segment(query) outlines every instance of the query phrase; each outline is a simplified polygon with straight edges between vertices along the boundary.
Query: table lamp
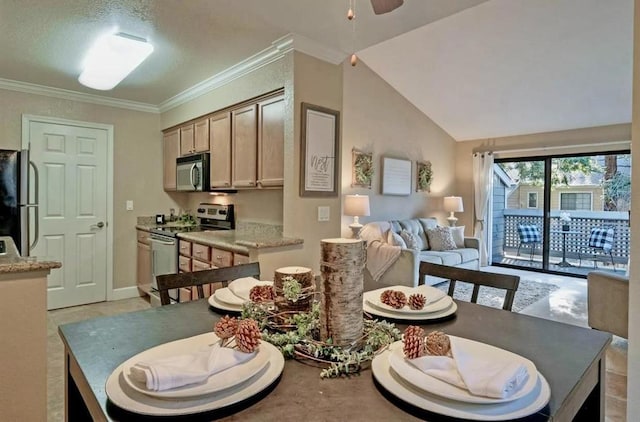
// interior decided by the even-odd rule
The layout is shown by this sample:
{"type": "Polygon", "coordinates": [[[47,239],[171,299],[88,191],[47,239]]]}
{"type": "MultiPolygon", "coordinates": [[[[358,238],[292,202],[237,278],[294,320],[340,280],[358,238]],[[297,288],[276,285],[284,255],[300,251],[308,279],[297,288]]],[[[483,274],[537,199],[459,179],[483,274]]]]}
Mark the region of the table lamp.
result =
{"type": "Polygon", "coordinates": [[[450,216],[447,219],[450,227],[456,226],[457,220],[458,220],[454,215],[455,212],[464,212],[463,206],[463,202],[461,197],[453,196],[444,197],[444,202],[443,207],[445,211],[450,212],[450,216]]]}
{"type": "Polygon", "coordinates": [[[353,216],[353,223],[349,225],[353,233],[353,238],[359,238],[360,229],[364,226],[359,223],[359,216],[370,216],[369,197],[366,195],[355,195],[345,195],[344,208],[344,215],[353,216]]]}

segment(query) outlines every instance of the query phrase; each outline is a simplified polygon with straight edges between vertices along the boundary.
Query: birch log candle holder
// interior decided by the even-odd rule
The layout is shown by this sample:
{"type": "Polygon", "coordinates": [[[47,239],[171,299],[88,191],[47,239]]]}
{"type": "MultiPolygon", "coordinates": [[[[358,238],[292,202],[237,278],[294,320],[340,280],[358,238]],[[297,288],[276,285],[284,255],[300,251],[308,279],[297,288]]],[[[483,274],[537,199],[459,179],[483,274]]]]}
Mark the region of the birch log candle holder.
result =
{"type": "Polygon", "coordinates": [[[363,335],[363,284],[364,268],[366,261],[366,252],[365,241],[358,239],[326,239],[321,241],[321,258],[320,267],[321,275],[320,290],[321,294],[320,317],[320,338],[322,342],[331,339],[333,345],[349,345],[359,340],[363,335]]]}
{"type": "Polygon", "coordinates": [[[274,279],[275,304],[279,312],[286,312],[290,311],[297,312],[309,312],[315,289],[312,271],[310,268],[295,266],[289,267],[283,267],[275,270],[274,279]],[[301,291],[299,297],[296,301],[292,301],[286,298],[284,293],[284,283],[290,277],[294,279],[300,284],[301,291]]]}

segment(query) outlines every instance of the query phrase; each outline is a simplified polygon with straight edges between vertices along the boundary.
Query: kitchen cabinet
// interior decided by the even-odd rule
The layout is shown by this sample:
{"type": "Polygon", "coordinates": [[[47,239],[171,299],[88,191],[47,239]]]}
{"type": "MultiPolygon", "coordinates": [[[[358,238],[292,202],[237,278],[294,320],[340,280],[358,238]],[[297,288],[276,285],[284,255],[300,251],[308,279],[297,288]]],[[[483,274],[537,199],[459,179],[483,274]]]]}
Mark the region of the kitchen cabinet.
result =
{"type": "Polygon", "coordinates": [[[149,237],[150,236],[149,232],[142,230],[137,230],[137,286],[140,291],[146,294],[150,294],[151,286],[152,269],[151,264],[151,247],[149,237]]]}
{"type": "Polygon", "coordinates": [[[231,112],[224,112],[212,116],[209,120],[210,159],[210,183],[211,187],[225,188],[231,186],[231,112]]]}
{"type": "Polygon", "coordinates": [[[232,129],[231,133],[232,141],[232,185],[235,187],[256,187],[257,181],[257,105],[253,104],[232,111],[232,129]]]}
{"type": "MultiPolygon", "coordinates": [[[[180,272],[200,271],[204,270],[231,266],[249,262],[249,257],[228,250],[179,239],[179,252],[178,263],[180,272]]],[[[197,299],[197,290],[189,287],[180,289],[179,296],[181,302],[197,299]]],[[[212,283],[207,285],[203,285],[204,292],[207,297],[217,289],[223,287],[222,283],[212,283]]]]}
{"type": "Polygon", "coordinates": [[[180,127],[180,152],[181,156],[202,152],[209,151],[209,118],[204,118],[180,127]]]}
{"type": "Polygon", "coordinates": [[[180,155],[180,129],[174,129],[163,134],[163,186],[165,191],[176,191],[176,160],[180,155]]]}
{"type": "Polygon", "coordinates": [[[284,124],[285,104],[283,95],[278,97],[267,99],[258,103],[258,171],[257,182],[259,186],[264,187],[283,186],[284,178],[284,124]]]}
{"type": "Polygon", "coordinates": [[[180,155],[182,156],[192,154],[194,151],[194,127],[193,123],[191,123],[180,127],[180,155]]]}

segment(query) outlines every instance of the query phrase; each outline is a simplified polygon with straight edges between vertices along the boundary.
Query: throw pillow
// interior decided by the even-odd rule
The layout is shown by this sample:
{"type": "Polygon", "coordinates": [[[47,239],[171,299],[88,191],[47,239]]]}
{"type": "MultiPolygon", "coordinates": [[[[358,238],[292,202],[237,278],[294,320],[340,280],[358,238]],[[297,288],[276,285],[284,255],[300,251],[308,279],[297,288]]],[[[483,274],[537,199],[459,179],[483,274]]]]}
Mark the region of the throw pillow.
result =
{"type": "Polygon", "coordinates": [[[405,243],[407,248],[410,249],[420,250],[418,241],[417,236],[410,232],[406,230],[402,230],[400,234],[401,238],[403,239],[405,243]]]}
{"type": "Polygon", "coordinates": [[[457,226],[453,227],[450,227],[450,229],[452,236],[457,248],[463,248],[465,247],[464,240],[464,230],[465,226],[457,226]]]}
{"type": "Polygon", "coordinates": [[[427,230],[428,240],[432,250],[438,251],[442,251],[456,249],[456,244],[452,236],[451,231],[449,227],[442,226],[438,226],[433,229],[427,230]]]}
{"type": "Polygon", "coordinates": [[[387,233],[387,243],[390,245],[395,246],[399,246],[404,249],[408,248],[405,242],[401,236],[397,233],[390,229],[387,233]]]}

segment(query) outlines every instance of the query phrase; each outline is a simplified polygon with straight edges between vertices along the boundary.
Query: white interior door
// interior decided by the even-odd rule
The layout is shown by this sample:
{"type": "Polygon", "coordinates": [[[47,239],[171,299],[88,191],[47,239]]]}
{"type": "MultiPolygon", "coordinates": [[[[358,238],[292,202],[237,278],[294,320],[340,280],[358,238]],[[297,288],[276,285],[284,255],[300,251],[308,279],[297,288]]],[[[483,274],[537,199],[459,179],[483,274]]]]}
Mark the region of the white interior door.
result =
{"type": "Polygon", "coordinates": [[[38,178],[38,183],[29,183],[32,191],[37,184],[39,208],[37,226],[39,235],[30,255],[43,259],[62,261],[62,268],[53,270],[48,279],[48,309],[54,309],[106,300],[107,276],[107,199],[108,131],[104,129],[36,121],[28,121],[30,158],[38,170],[29,176],[38,178]]]}

